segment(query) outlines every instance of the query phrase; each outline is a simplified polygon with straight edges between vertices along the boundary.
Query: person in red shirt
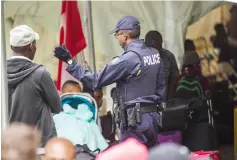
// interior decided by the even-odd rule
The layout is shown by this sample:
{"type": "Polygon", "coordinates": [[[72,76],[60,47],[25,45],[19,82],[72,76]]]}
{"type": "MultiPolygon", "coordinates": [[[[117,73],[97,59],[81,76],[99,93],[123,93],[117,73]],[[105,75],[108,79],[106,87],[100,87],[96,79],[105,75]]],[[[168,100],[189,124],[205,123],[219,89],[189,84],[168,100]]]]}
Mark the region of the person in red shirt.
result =
{"type": "MultiPolygon", "coordinates": [[[[209,90],[211,89],[210,84],[207,78],[202,75],[201,70],[200,60],[198,54],[195,52],[191,52],[193,53],[186,54],[184,55],[183,62],[183,67],[181,69],[181,74],[177,75],[176,78],[176,83],[174,88],[176,89],[177,88],[177,84],[179,81],[184,75],[197,76],[200,78],[200,82],[201,86],[202,87],[204,91],[209,90]]],[[[175,94],[175,91],[174,92],[175,94]]]]}

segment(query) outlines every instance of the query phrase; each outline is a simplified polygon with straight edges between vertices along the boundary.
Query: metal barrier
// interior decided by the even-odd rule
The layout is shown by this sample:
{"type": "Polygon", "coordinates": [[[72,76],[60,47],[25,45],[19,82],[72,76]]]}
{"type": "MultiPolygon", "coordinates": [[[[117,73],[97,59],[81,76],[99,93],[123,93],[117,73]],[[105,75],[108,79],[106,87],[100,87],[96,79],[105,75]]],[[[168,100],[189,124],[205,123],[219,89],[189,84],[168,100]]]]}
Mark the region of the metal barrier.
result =
{"type": "Polygon", "coordinates": [[[6,56],[5,33],[5,19],[4,12],[5,2],[3,1],[1,1],[1,58],[0,56],[1,62],[0,61],[1,68],[1,75],[0,73],[1,79],[1,115],[1,126],[3,130],[7,128],[8,124],[8,95],[7,78],[7,74],[6,76],[7,71],[6,60],[6,56]]]}

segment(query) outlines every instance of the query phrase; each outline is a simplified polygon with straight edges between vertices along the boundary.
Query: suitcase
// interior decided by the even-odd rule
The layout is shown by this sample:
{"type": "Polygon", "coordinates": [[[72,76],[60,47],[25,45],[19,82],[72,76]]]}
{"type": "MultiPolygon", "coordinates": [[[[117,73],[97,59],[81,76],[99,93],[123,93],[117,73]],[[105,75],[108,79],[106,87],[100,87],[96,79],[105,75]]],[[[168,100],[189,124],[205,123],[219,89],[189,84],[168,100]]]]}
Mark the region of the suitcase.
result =
{"type": "Polygon", "coordinates": [[[236,160],[237,160],[237,108],[235,108],[234,111],[234,155],[236,160]]]}
{"type": "Polygon", "coordinates": [[[190,124],[189,123],[187,128],[183,133],[183,145],[184,145],[189,148],[190,151],[193,152],[202,150],[204,151],[217,150],[219,149],[217,133],[215,129],[211,124],[203,122],[199,122],[201,123],[190,124]]]}
{"type": "Polygon", "coordinates": [[[181,131],[171,131],[167,132],[162,132],[158,134],[158,143],[170,142],[179,143],[177,144],[182,144],[182,135],[181,131]]]}
{"type": "Polygon", "coordinates": [[[197,151],[199,152],[194,152],[190,154],[189,158],[192,160],[221,160],[221,158],[218,152],[216,151],[207,151],[205,152],[201,151],[197,151]]]}
{"type": "Polygon", "coordinates": [[[183,145],[185,145],[187,147],[193,152],[202,150],[203,151],[219,150],[219,146],[217,132],[214,126],[215,125],[214,122],[212,112],[213,114],[212,103],[210,97],[207,101],[208,107],[208,122],[202,122],[192,123],[188,123],[187,128],[184,130],[183,135],[183,145]]]}

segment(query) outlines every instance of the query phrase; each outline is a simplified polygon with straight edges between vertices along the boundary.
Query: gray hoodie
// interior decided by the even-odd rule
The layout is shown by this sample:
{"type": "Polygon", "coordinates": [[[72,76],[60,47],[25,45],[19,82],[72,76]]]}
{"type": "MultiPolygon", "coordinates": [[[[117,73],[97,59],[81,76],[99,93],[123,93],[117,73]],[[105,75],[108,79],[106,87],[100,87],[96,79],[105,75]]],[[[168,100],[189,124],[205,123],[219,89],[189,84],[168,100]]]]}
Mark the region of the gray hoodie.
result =
{"type": "Polygon", "coordinates": [[[52,113],[59,113],[61,109],[61,104],[59,95],[51,78],[49,74],[43,66],[32,62],[30,60],[19,58],[7,60],[7,72],[8,84],[9,106],[9,121],[12,122],[16,121],[21,122],[32,125],[36,125],[40,129],[42,136],[42,147],[52,137],[57,135],[54,122],[53,123],[52,113]]]}

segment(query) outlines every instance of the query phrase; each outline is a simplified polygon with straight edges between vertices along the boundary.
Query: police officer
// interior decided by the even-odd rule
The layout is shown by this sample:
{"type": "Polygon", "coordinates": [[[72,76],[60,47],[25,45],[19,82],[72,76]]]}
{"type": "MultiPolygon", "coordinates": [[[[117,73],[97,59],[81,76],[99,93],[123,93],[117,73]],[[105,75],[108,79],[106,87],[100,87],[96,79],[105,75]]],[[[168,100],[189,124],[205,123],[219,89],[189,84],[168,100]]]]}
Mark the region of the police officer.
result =
{"type": "Polygon", "coordinates": [[[69,52],[64,45],[55,48],[55,54],[54,56],[68,64],[67,70],[70,74],[83,83],[87,84],[87,86],[93,89],[99,88],[116,82],[117,86],[125,111],[122,117],[122,121],[120,126],[122,135],[119,141],[123,141],[130,137],[137,139],[148,147],[154,146],[157,142],[158,125],[157,104],[160,103],[163,97],[165,89],[165,84],[161,67],[161,61],[159,53],[155,48],[147,48],[143,40],[139,40],[140,32],[140,23],[134,16],[125,16],[118,21],[115,29],[111,31],[119,42],[120,46],[125,50],[120,56],[116,57],[101,70],[94,73],[92,73],[86,70],[78,63],[72,60],[69,52]],[[133,122],[135,118],[136,123],[133,122]]]}

